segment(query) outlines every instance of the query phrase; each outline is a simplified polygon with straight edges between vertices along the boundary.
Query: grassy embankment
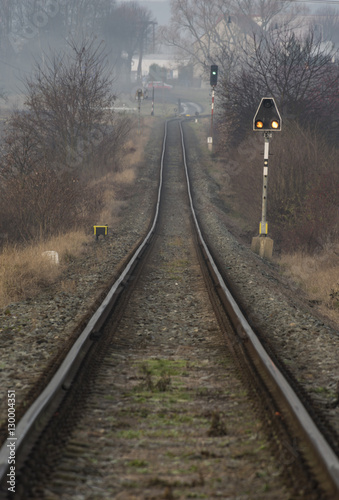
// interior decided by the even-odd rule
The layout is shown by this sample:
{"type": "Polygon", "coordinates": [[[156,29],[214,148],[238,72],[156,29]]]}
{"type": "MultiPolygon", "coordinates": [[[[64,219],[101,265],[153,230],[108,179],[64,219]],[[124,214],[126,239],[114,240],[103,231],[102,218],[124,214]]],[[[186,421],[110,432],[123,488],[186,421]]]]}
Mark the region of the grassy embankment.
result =
{"type": "MultiPolygon", "coordinates": [[[[24,246],[14,245],[5,245],[0,252],[0,309],[4,309],[9,303],[34,296],[45,287],[53,284],[67,268],[67,262],[89,250],[88,242],[93,240],[91,227],[56,236],[51,239],[28,244],[24,246]],[[42,255],[43,251],[58,251],[60,265],[56,266],[47,258],[42,255]]],[[[132,185],[137,175],[137,170],[142,163],[144,148],[150,137],[154,120],[174,115],[179,98],[191,100],[192,96],[190,89],[173,89],[170,94],[161,91],[156,93],[154,104],[154,118],[151,118],[152,98],[142,101],[140,109],[140,122],[136,109],[132,110],[135,123],[135,129],[131,135],[132,139],[126,144],[124,159],[119,171],[108,173],[102,178],[97,178],[91,181],[91,188],[102,190],[103,208],[99,217],[93,220],[93,224],[107,224],[115,227],[119,220],[119,211],[122,203],[117,194],[117,187],[132,185]]],[[[137,104],[132,93],[120,96],[116,104],[127,108],[137,108],[137,104]]],[[[6,117],[14,104],[22,104],[18,96],[16,101],[11,101],[1,112],[6,117]]],[[[198,100],[208,97],[208,90],[197,90],[198,100]]]]}
{"type": "MultiPolygon", "coordinates": [[[[321,313],[337,324],[339,324],[339,244],[332,243],[324,246],[324,250],[311,256],[305,252],[296,252],[290,253],[276,252],[273,256],[273,261],[279,266],[281,274],[289,278],[296,286],[305,292],[309,300],[313,302],[321,313]]],[[[211,180],[216,184],[216,194],[222,201],[227,210],[227,218],[232,221],[233,227],[237,227],[239,233],[248,235],[248,246],[251,242],[251,232],[255,231],[259,222],[259,217],[244,216],[246,209],[240,211],[239,206],[247,201],[236,199],[233,182],[244,181],[242,175],[237,177],[237,171],[232,163],[230,175],[227,168],[227,161],[220,157],[214,157],[208,150],[206,140],[209,130],[209,120],[205,119],[194,125],[194,131],[200,137],[201,154],[211,180]]],[[[262,206],[258,206],[259,212],[262,206]]]]}
{"type": "MultiPolygon", "coordinates": [[[[92,250],[91,246],[85,244],[93,240],[92,226],[67,233],[58,235],[50,239],[31,243],[24,246],[16,245],[5,245],[0,252],[0,308],[4,310],[9,303],[34,296],[46,287],[53,284],[57,279],[62,280],[62,275],[67,269],[67,265],[73,258],[92,250]],[[41,254],[46,251],[58,251],[60,265],[55,265],[49,259],[41,254]]],[[[116,227],[119,222],[119,213],[122,203],[117,193],[117,187],[127,187],[132,185],[137,175],[137,169],[142,165],[144,146],[148,141],[151,131],[151,121],[144,118],[142,134],[133,134],[133,138],[126,144],[123,164],[118,172],[111,172],[102,177],[91,181],[91,188],[101,189],[103,200],[103,206],[100,216],[93,221],[93,225],[98,224],[105,224],[116,227]]]]}

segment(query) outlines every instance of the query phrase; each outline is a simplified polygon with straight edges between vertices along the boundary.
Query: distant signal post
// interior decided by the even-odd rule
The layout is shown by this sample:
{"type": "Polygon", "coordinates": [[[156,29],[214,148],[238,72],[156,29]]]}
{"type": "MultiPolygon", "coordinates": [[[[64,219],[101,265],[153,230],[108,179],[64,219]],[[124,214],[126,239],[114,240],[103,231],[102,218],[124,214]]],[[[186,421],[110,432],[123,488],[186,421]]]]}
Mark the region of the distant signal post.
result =
{"type": "Polygon", "coordinates": [[[218,75],[218,66],[216,65],[211,65],[210,72],[210,84],[212,88],[212,95],[211,114],[211,118],[210,135],[207,140],[209,149],[212,149],[213,139],[213,120],[214,106],[215,86],[217,85],[218,75]]]}
{"type": "Polygon", "coordinates": [[[135,98],[138,102],[138,134],[140,134],[140,120],[141,106],[141,102],[144,98],[144,94],[142,89],[139,88],[136,92],[135,98]]]}
{"type": "Polygon", "coordinates": [[[264,158],[263,181],[262,208],[262,215],[259,227],[259,236],[253,238],[251,247],[253,251],[262,257],[270,259],[272,257],[273,249],[273,240],[268,237],[267,208],[268,167],[269,159],[269,143],[272,138],[273,132],[281,131],[282,120],[274,99],[266,97],[261,100],[253,121],[253,131],[260,131],[264,133],[264,158]]]}

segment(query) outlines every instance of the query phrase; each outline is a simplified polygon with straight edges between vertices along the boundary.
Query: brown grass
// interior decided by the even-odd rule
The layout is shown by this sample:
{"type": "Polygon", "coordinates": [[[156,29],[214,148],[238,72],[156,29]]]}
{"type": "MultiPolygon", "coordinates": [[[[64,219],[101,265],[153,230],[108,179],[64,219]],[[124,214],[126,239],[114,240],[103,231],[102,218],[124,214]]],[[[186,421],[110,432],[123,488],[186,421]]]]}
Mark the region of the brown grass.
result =
{"type": "Polygon", "coordinates": [[[116,173],[114,177],[114,182],[120,184],[129,184],[133,183],[136,177],[136,172],[134,168],[127,168],[121,172],[116,173]]]}
{"type": "Polygon", "coordinates": [[[287,254],[283,255],[279,258],[279,262],[284,274],[294,280],[307,294],[309,299],[318,303],[321,313],[329,317],[332,321],[339,322],[339,246],[333,246],[322,253],[315,256],[311,256],[301,253],[287,254]]]}
{"type": "MultiPolygon", "coordinates": [[[[84,232],[72,232],[51,239],[45,242],[31,245],[24,248],[9,246],[3,248],[0,254],[0,308],[4,308],[11,302],[22,300],[36,295],[45,288],[52,285],[61,275],[61,286],[71,288],[72,284],[62,281],[62,273],[71,261],[85,251],[84,244],[92,238],[84,232]],[[41,254],[46,251],[56,251],[59,255],[60,265],[56,265],[41,254]]],[[[127,144],[124,160],[118,172],[112,172],[97,180],[92,180],[90,188],[100,190],[103,206],[100,216],[92,224],[108,224],[111,228],[119,224],[119,215],[126,202],[118,198],[117,192],[121,186],[125,188],[132,184],[136,179],[138,168],[142,168],[142,161],[144,157],[144,147],[150,137],[152,121],[145,118],[142,133],[127,144]]]]}
{"type": "Polygon", "coordinates": [[[83,244],[88,240],[88,236],[81,232],[73,232],[66,235],[54,238],[46,242],[30,246],[26,248],[8,247],[4,248],[0,256],[0,307],[3,308],[11,302],[24,299],[35,296],[39,291],[53,284],[69,261],[78,256],[83,250],[83,244]],[[56,266],[48,257],[41,255],[46,251],[54,251],[58,252],[60,264],[56,266]]]}

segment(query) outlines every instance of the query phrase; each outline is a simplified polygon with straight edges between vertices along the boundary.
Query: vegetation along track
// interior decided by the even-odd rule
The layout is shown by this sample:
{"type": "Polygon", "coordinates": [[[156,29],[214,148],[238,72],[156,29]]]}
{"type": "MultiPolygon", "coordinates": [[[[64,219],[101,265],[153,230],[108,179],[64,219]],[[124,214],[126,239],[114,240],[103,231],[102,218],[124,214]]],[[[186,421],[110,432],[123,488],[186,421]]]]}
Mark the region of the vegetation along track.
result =
{"type": "MultiPolygon", "coordinates": [[[[167,122],[162,161],[164,167],[161,203],[157,205],[158,223],[151,228],[147,241],[136,259],[140,263],[127,268],[86,328],[58,373],[42,397],[43,403],[41,412],[36,405],[17,426],[17,461],[25,462],[20,473],[16,470],[16,493],[9,492],[9,498],[61,499],[88,498],[144,499],[179,498],[335,498],[338,493],[338,462],[297,398],[275,366],[261,351],[261,346],[232,300],[215,265],[207,263],[209,251],[194,230],[196,219],[191,213],[183,163],[181,121],[174,120],[167,122]],[[50,413],[52,418],[35,444],[33,441],[47,422],[50,413]],[[47,409],[55,388],[57,402],[47,409]],[[125,288],[116,300],[116,292],[125,288]],[[220,279],[216,286],[211,279],[220,279]],[[80,358],[74,353],[79,348],[80,358]],[[288,404],[283,393],[288,395],[288,404]]],[[[1,456],[3,497],[8,491],[6,464],[8,453],[5,443],[1,456]]]]}

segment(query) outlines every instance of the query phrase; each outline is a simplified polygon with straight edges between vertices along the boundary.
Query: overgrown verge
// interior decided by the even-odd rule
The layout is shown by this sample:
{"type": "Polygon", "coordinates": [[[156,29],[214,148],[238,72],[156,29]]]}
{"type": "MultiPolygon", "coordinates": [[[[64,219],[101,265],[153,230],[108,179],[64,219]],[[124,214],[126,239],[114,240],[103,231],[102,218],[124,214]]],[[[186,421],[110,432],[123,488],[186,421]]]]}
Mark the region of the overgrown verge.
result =
{"type": "MultiPolygon", "coordinates": [[[[54,231],[59,227],[60,233],[55,236],[46,237],[46,233],[25,244],[19,243],[8,243],[4,244],[0,253],[0,308],[5,310],[9,303],[33,297],[62,278],[63,274],[67,273],[68,265],[72,263],[74,259],[87,253],[91,247],[88,243],[93,240],[93,225],[107,224],[110,231],[119,224],[119,220],[123,213],[124,207],[132,186],[136,179],[144,158],[144,144],[148,141],[151,131],[150,124],[145,120],[143,131],[143,135],[130,140],[126,140],[124,147],[124,159],[119,164],[119,168],[112,172],[89,179],[86,185],[86,191],[90,199],[88,203],[94,207],[92,212],[89,211],[77,230],[71,230],[60,218],[61,227],[56,224],[52,226],[54,231]],[[43,253],[51,251],[58,253],[59,265],[55,264],[49,256],[43,253]]],[[[26,205],[23,200],[19,202],[24,214],[29,208],[30,201],[28,197],[26,205]]],[[[17,227],[13,224],[13,230],[17,227]]]]}
{"type": "Polygon", "coordinates": [[[333,246],[316,255],[307,255],[304,253],[298,252],[291,254],[283,254],[279,257],[278,262],[284,275],[289,277],[295,282],[297,286],[302,288],[307,294],[311,303],[315,305],[319,310],[333,321],[339,324],[339,250],[338,245],[333,246]]]}
{"type": "Polygon", "coordinates": [[[13,243],[25,243],[39,239],[45,239],[67,231],[85,227],[102,211],[102,193],[97,189],[91,189],[91,183],[108,173],[120,170],[126,142],[133,127],[133,120],[124,115],[113,113],[113,104],[116,98],[112,90],[113,83],[104,48],[93,39],[80,42],[70,40],[66,50],[46,56],[43,65],[36,63],[32,73],[25,81],[25,109],[12,112],[5,127],[0,158],[0,187],[2,194],[0,201],[0,229],[1,239],[13,243]]]}
{"type": "MultiPolygon", "coordinates": [[[[294,122],[290,122],[281,133],[273,134],[270,149],[268,180],[268,201],[267,216],[269,223],[269,234],[274,240],[276,261],[282,266],[282,271],[287,274],[304,289],[312,302],[319,307],[321,311],[335,321],[339,321],[339,277],[338,273],[339,217],[339,194],[338,149],[328,144],[325,136],[318,130],[300,126],[294,122]]],[[[263,135],[253,133],[235,149],[229,151],[225,170],[226,186],[220,190],[225,200],[246,224],[249,238],[258,234],[258,226],[261,216],[263,161],[263,135]]]]}
{"type": "MultiPolygon", "coordinates": [[[[325,138],[313,130],[303,128],[292,122],[283,132],[274,135],[270,147],[268,186],[268,207],[269,235],[274,239],[274,261],[281,266],[281,273],[293,280],[295,284],[306,292],[311,303],[334,322],[339,322],[339,232],[338,218],[339,197],[338,193],[339,175],[336,170],[338,150],[327,144],[325,138]]],[[[211,182],[209,197],[213,198],[213,206],[226,217],[233,232],[244,240],[250,245],[252,236],[257,235],[261,216],[261,211],[263,172],[263,146],[264,142],[262,134],[251,132],[239,146],[226,151],[215,149],[211,155],[206,148],[202,153],[211,182]]],[[[209,123],[194,125],[195,131],[201,138],[201,144],[206,143],[209,123]]],[[[201,204],[206,210],[206,199],[201,204]]]]}
{"type": "Polygon", "coordinates": [[[78,232],[72,232],[59,237],[52,238],[48,241],[30,245],[25,248],[12,247],[8,246],[4,248],[0,256],[0,308],[4,308],[11,302],[24,299],[35,296],[38,292],[54,283],[71,260],[82,252],[85,244],[88,239],[88,235],[80,231],[78,232]],[[59,261],[57,265],[50,255],[43,253],[52,251],[57,252],[59,261]]]}
{"type": "MultiPolygon", "coordinates": [[[[326,138],[317,130],[303,127],[294,122],[290,122],[281,133],[274,133],[271,141],[268,176],[267,216],[270,236],[274,239],[276,250],[288,253],[299,251],[311,254],[324,250],[329,244],[337,243],[339,237],[339,175],[337,167],[338,150],[327,143],[326,138]]],[[[230,148],[224,153],[223,164],[225,182],[220,191],[227,202],[242,218],[246,220],[252,235],[257,234],[261,215],[263,172],[263,152],[264,140],[262,134],[252,132],[235,148],[230,148]]]]}
{"type": "Polygon", "coordinates": [[[142,137],[130,139],[136,124],[134,118],[113,112],[112,105],[116,98],[112,91],[112,79],[102,46],[93,40],[78,42],[70,40],[68,49],[63,53],[47,55],[43,67],[37,63],[32,74],[25,80],[26,94],[25,109],[13,111],[4,127],[0,157],[0,291],[0,307],[4,307],[9,302],[33,296],[45,287],[49,286],[67,266],[67,254],[84,252],[84,244],[95,224],[110,224],[116,220],[124,203],[124,192],[135,179],[136,171],[140,162],[141,141],[148,135],[146,125],[142,137]],[[45,251],[55,251],[59,253],[60,265],[54,265],[41,255],[45,251]]]}

